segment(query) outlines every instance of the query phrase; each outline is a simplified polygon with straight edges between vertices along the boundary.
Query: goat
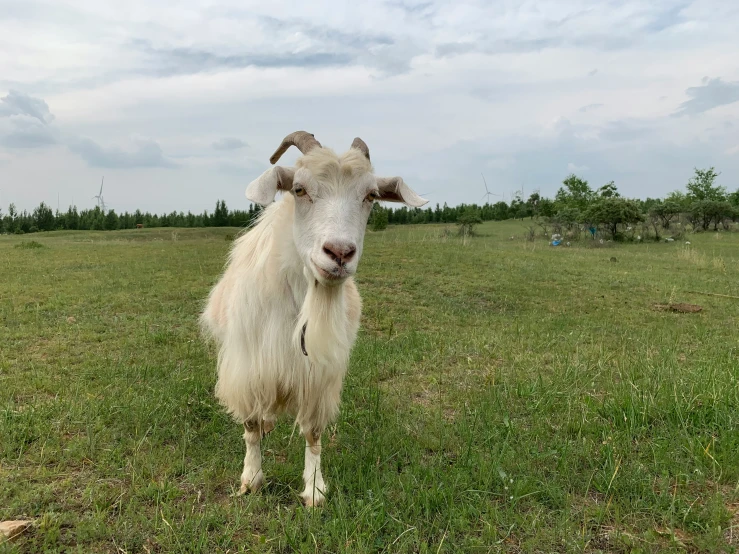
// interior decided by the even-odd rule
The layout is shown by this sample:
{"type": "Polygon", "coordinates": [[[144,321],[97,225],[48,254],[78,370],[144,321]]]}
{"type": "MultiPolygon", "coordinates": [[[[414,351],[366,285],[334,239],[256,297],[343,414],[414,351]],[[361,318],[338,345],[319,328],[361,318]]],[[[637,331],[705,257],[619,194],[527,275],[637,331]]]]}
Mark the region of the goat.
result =
{"type": "Polygon", "coordinates": [[[246,198],[264,207],[252,229],[234,241],[223,273],[211,291],[199,320],[205,334],[218,342],[216,397],[234,419],[243,425],[246,450],[239,494],[258,491],[264,483],[260,444],[262,438],[274,428],[277,417],[283,413],[292,415],[306,441],[304,480],[305,487],[300,496],[306,507],[323,505],[327,488],[320,469],[321,436],[326,426],[337,418],[346,369],[359,328],[362,305],[353,277],[362,254],[363,240],[369,216],[375,201],[393,201],[417,208],[427,203],[398,177],[383,178],[374,176],[368,146],[357,137],[348,151],[340,155],[320,144],[310,132],[298,131],[287,136],[270,159],[272,166],[246,187],[246,198]],[[274,165],[292,145],[302,152],[294,167],[274,165]],[[278,191],[284,192],[280,201],[274,201],[278,191]]]}

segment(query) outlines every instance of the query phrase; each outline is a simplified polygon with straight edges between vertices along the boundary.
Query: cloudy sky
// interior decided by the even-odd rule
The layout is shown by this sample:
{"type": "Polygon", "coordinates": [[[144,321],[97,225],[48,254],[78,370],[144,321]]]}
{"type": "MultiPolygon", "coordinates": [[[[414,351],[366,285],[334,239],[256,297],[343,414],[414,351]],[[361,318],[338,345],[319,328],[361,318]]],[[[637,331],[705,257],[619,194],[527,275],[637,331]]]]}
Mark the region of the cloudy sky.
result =
{"type": "MultiPolygon", "coordinates": [[[[301,129],[314,133],[323,144],[343,151],[356,135],[368,142],[377,174],[399,175],[434,204],[479,201],[484,191],[481,172],[492,191],[508,199],[516,188],[552,195],[570,171],[583,176],[596,188],[613,178],[624,196],[657,196],[684,186],[694,167],[717,166],[722,184],[733,190],[739,187],[739,5],[733,1],[495,1],[473,0],[332,2],[325,0],[268,2],[185,0],[178,2],[79,0],[0,0],[0,207],[6,212],[9,201],[29,210],[41,202],[89,207],[104,175],[106,203],[117,210],[211,210],[219,197],[233,208],[246,206],[244,187],[269,166],[268,158],[285,134],[301,129]]],[[[293,149],[282,161],[290,164],[297,155],[293,149]]]]}

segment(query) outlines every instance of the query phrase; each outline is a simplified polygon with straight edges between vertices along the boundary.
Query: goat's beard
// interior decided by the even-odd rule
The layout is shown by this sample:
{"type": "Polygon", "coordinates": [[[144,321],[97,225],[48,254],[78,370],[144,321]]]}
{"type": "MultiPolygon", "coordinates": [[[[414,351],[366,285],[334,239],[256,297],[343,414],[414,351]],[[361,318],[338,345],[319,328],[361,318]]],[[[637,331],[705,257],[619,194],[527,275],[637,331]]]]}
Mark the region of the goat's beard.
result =
{"type": "Polygon", "coordinates": [[[310,272],[306,270],[305,275],[309,282],[306,295],[299,314],[293,337],[296,346],[302,353],[302,344],[304,344],[308,359],[313,366],[332,367],[344,367],[348,361],[350,349],[347,317],[343,284],[335,286],[324,286],[319,283],[310,272]],[[305,325],[305,333],[303,338],[303,329],[305,325]]]}

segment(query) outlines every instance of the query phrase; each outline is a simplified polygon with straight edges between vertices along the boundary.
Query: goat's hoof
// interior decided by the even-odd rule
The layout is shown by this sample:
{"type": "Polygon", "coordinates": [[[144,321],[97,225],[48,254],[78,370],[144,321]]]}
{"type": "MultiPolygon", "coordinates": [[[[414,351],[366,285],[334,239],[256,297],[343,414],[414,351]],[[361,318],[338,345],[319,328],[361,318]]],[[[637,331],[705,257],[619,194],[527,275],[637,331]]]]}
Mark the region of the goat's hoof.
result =
{"type": "Polygon", "coordinates": [[[265,481],[263,472],[259,469],[258,473],[251,478],[245,478],[243,475],[241,481],[241,486],[239,491],[239,495],[245,494],[248,492],[255,493],[263,486],[265,481]]]}
{"type": "Polygon", "coordinates": [[[305,491],[300,495],[302,502],[305,507],[322,507],[325,503],[325,497],[320,491],[316,490],[314,491],[305,491]]]}

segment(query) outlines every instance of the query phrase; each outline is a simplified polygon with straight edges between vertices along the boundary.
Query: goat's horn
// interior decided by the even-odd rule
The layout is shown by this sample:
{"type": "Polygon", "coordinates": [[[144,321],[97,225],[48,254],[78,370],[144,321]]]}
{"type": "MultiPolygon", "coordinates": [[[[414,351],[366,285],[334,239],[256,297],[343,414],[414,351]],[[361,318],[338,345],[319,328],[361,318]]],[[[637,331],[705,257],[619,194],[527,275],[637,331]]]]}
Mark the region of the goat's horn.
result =
{"type": "Polygon", "coordinates": [[[360,150],[365,156],[370,161],[370,156],[368,147],[366,143],[360,138],[356,137],[352,143],[351,147],[360,150]]]}
{"type": "Polygon", "coordinates": [[[296,131],[286,136],[283,140],[281,144],[270,159],[271,164],[275,164],[279,159],[291,146],[295,146],[300,150],[302,154],[306,154],[314,148],[317,147],[321,148],[321,144],[315,139],[314,135],[305,131],[296,131]]]}

